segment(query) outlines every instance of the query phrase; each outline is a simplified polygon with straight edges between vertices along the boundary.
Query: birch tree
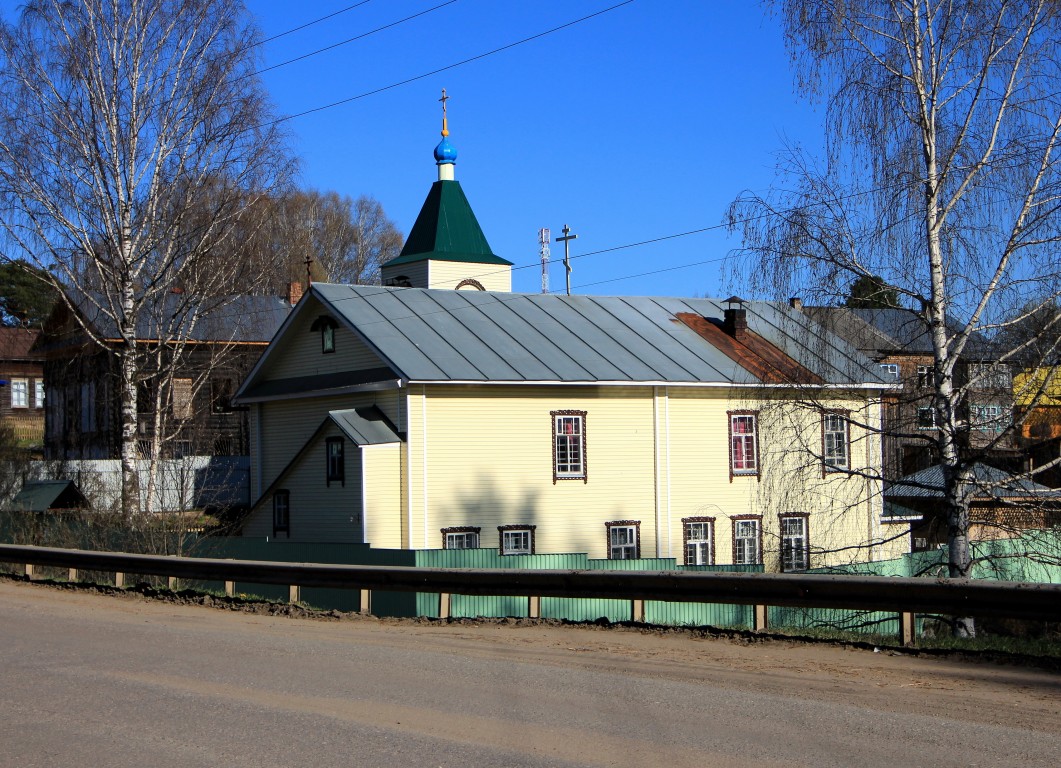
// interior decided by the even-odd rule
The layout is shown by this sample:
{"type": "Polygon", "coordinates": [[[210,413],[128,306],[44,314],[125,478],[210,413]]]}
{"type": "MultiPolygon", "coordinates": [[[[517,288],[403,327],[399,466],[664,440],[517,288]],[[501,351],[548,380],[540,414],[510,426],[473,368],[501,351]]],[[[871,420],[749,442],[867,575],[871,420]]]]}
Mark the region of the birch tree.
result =
{"type": "MultiPolygon", "coordinates": [[[[784,296],[805,295],[836,303],[854,280],[875,278],[896,289],[898,300],[930,336],[934,361],[930,400],[938,427],[934,438],[943,476],[950,576],[970,577],[973,560],[969,542],[971,485],[970,463],[960,449],[970,428],[961,406],[969,387],[978,383],[955,375],[959,361],[976,338],[990,338],[1034,313],[1055,312],[1061,283],[1059,141],[1061,134],[1061,7],[1049,0],[778,0],[768,5],[781,16],[800,91],[825,106],[825,144],[820,157],[793,146],[781,154],[778,184],[767,194],[742,193],[728,211],[728,222],[744,239],[734,261],[735,271],[784,296]]],[[[1002,362],[1018,359],[1031,345],[1021,343],[999,352],[1002,362]]],[[[973,632],[972,620],[959,621],[958,634],[973,632]]]]}
{"type": "Polygon", "coordinates": [[[29,0],[17,20],[0,26],[0,223],[10,242],[9,251],[48,271],[64,294],[80,293],[76,310],[94,312],[103,323],[82,323],[89,338],[118,357],[123,505],[127,515],[137,511],[137,383],[148,357],[141,339],[146,328],[160,345],[179,338],[201,311],[221,303],[231,281],[225,263],[237,267],[239,246],[231,237],[252,200],[282,190],[291,168],[283,139],[255,71],[260,37],[239,0],[29,0]],[[165,316],[165,296],[176,287],[198,300],[181,303],[180,315],[165,316]],[[119,341],[108,346],[101,324],[119,341]],[[228,259],[209,258],[227,248],[228,259]]]}

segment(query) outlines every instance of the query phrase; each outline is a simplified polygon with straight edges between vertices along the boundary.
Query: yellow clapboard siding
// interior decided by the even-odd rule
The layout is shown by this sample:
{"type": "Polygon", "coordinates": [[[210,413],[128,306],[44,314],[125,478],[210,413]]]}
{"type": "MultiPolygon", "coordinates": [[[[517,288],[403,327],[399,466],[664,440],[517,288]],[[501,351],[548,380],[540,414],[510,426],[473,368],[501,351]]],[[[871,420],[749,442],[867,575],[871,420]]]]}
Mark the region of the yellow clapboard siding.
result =
{"type": "Polygon", "coordinates": [[[311,303],[299,312],[299,316],[283,336],[275,342],[269,358],[258,375],[261,380],[270,380],[362,370],[384,367],[385,363],[352,332],[340,323],[335,332],[335,352],[322,353],[321,332],[309,330],[320,315],[334,316],[311,295],[303,300],[311,303]]]}
{"type": "MultiPolygon", "coordinates": [[[[511,292],[511,266],[499,265],[429,260],[427,278],[430,284],[425,286],[434,289],[454,289],[464,280],[476,280],[486,291],[511,292]]],[[[419,283],[412,283],[416,285],[426,285],[419,283]]]]}

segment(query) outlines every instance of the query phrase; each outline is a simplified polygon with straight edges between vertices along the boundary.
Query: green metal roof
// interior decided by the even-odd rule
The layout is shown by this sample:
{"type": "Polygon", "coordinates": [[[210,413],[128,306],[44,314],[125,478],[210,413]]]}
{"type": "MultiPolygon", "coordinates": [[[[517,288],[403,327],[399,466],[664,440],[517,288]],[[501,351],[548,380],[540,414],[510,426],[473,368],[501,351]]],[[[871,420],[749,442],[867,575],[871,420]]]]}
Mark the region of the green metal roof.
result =
{"type": "Polygon", "coordinates": [[[387,262],[384,266],[396,266],[430,259],[444,261],[464,262],[512,266],[512,262],[506,260],[493,253],[458,181],[454,180],[441,180],[434,182],[399,256],[387,262]]]}
{"type": "Polygon", "coordinates": [[[12,510],[31,512],[45,512],[56,509],[64,509],[81,508],[87,506],[87,501],[74,482],[69,480],[57,480],[55,481],[26,481],[22,490],[13,499],[10,506],[12,510]]]}

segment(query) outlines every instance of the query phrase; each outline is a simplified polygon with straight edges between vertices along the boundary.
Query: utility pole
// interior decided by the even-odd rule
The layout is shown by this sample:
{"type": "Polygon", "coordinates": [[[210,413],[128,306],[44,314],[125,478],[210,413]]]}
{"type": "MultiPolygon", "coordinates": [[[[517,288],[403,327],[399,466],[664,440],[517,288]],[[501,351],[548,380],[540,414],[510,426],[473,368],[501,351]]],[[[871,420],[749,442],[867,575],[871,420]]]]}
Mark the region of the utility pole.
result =
{"type": "Polygon", "coordinates": [[[556,242],[564,242],[564,264],[566,272],[566,291],[567,295],[571,295],[571,289],[570,280],[571,270],[569,254],[569,241],[577,239],[578,235],[570,234],[571,230],[566,223],[562,230],[564,236],[556,238],[556,242]]]}

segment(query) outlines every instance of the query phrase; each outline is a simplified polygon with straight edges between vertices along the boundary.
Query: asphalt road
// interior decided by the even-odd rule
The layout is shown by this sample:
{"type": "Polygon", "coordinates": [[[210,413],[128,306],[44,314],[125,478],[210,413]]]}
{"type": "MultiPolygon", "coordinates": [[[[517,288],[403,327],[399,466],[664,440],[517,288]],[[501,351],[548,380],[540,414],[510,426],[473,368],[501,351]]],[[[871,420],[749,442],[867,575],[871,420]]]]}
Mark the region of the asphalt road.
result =
{"type": "Polygon", "coordinates": [[[888,766],[1057,766],[1061,761],[1061,676],[1034,669],[903,656],[777,641],[756,643],[696,638],[683,633],[646,633],[583,628],[309,620],[255,615],[4,581],[0,581],[0,766],[228,767],[317,766],[888,766]]]}

